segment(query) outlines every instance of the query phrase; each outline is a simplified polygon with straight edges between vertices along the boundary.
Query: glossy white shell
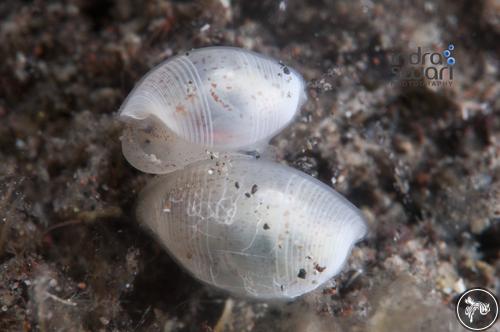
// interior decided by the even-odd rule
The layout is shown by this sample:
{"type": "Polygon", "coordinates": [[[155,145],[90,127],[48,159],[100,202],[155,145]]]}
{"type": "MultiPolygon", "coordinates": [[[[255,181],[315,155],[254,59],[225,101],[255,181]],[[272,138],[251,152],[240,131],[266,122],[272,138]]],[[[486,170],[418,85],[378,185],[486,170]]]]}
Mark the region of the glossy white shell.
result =
{"type": "Polygon", "coordinates": [[[354,243],[361,239],[366,233],[366,225],[359,211],[342,196],[329,187],[304,173],[276,163],[248,158],[234,160],[202,161],[156,179],[144,189],[140,196],[137,211],[138,219],[152,231],[175,259],[195,277],[209,284],[239,295],[263,299],[296,297],[314,289],[337,274],[341,269],[354,243]]]}
{"type": "Polygon", "coordinates": [[[122,140],[123,152],[126,158],[134,167],[149,173],[165,173],[182,167],[190,162],[207,158],[207,150],[225,152],[252,149],[268,143],[269,139],[286,126],[292,119],[306,99],[305,84],[301,76],[295,71],[270,58],[247,50],[230,47],[209,47],[191,51],[185,54],[170,58],[149,72],[129,95],[120,110],[120,118],[128,124],[122,140]]]}

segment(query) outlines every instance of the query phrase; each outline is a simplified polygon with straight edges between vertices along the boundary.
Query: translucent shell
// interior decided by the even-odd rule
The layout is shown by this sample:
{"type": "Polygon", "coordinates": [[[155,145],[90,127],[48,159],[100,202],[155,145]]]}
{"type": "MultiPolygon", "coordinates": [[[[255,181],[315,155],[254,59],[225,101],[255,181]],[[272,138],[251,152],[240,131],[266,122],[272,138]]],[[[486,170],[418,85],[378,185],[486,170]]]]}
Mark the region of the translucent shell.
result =
{"type": "Polygon", "coordinates": [[[265,299],[294,298],[314,289],[337,274],[341,269],[353,245],[365,235],[367,228],[359,211],[349,202],[334,190],[315,179],[301,172],[277,163],[252,159],[223,160],[198,162],[183,169],[157,178],[144,189],[140,196],[137,211],[138,219],[152,231],[175,259],[196,278],[217,287],[242,296],[265,299]]]}
{"type": "Polygon", "coordinates": [[[291,121],[306,99],[304,80],[297,72],[268,57],[247,50],[230,47],[209,47],[191,51],[185,54],[170,58],[149,72],[129,95],[120,110],[120,116],[128,125],[122,140],[123,153],[131,164],[140,170],[151,173],[165,173],[182,167],[190,162],[206,158],[207,150],[224,152],[252,149],[264,145],[291,121]]]}

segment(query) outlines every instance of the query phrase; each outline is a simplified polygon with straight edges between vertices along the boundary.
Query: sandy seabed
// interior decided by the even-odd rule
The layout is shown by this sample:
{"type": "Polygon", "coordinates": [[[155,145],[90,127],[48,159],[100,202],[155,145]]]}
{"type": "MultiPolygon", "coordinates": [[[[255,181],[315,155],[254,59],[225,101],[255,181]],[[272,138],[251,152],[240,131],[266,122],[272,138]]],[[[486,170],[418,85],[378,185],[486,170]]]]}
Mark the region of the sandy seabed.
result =
{"type": "MultiPolygon", "coordinates": [[[[456,299],[467,289],[478,285],[499,293],[500,183],[500,93],[498,55],[500,12],[496,0],[460,1],[298,1],[231,1],[227,0],[169,1],[58,0],[54,1],[3,1],[0,9],[0,331],[432,331],[463,331],[454,314],[456,299]],[[148,69],[172,55],[208,45],[234,45],[269,55],[298,70],[307,79],[309,100],[293,124],[272,141],[281,160],[337,189],[364,212],[371,233],[356,246],[342,273],[322,288],[291,303],[265,303],[229,297],[190,278],[137,223],[134,217],[135,198],[150,176],[136,171],[122,158],[120,142],[121,125],[116,120],[117,110],[133,85],[148,69]],[[416,85],[394,84],[389,58],[396,52],[408,55],[418,47],[435,52],[443,51],[451,43],[455,44],[453,80],[437,85],[424,81],[416,85]]],[[[500,331],[498,324],[490,330],[500,331]]]]}

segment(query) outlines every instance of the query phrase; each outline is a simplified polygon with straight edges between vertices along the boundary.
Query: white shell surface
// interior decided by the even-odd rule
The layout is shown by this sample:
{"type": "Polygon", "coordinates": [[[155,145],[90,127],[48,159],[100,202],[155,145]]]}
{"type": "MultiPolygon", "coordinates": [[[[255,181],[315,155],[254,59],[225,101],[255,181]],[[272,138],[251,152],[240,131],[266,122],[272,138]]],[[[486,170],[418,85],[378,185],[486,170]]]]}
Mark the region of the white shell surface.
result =
{"type": "Polygon", "coordinates": [[[216,161],[202,161],[156,179],[144,189],[140,196],[137,211],[138,219],[152,231],[175,259],[195,277],[209,284],[242,296],[264,299],[294,298],[314,289],[337,274],[341,269],[353,245],[365,235],[367,228],[359,210],[334,190],[304,173],[276,163],[252,159],[220,159],[216,161]]]}
{"type": "MultiPolygon", "coordinates": [[[[208,47],[194,50],[167,60],[150,71],[137,85],[129,95],[120,110],[120,117],[131,127],[122,140],[124,155],[134,166],[146,172],[163,173],[179,168],[187,163],[174,157],[167,161],[159,155],[165,154],[164,150],[184,150],[186,143],[192,144],[194,150],[205,152],[207,148],[213,151],[235,151],[265,144],[291,121],[306,99],[304,79],[297,72],[268,57],[247,50],[231,47],[208,47]],[[156,132],[169,133],[170,140],[148,139],[145,131],[139,132],[136,127],[146,127],[141,121],[148,121],[148,126],[156,132]],[[131,141],[136,148],[126,147],[131,141]],[[174,162],[177,167],[165,167],[174,162]],[[146,149],[141,152],[137,151],[137,147],[146,149]],[[147,166],[145,160],[152,160],[147,166]],[[175,147],[179,143],[181,148],[175,147]]],[[[183,157],[195,162],[201,158],[183,157]]]]}

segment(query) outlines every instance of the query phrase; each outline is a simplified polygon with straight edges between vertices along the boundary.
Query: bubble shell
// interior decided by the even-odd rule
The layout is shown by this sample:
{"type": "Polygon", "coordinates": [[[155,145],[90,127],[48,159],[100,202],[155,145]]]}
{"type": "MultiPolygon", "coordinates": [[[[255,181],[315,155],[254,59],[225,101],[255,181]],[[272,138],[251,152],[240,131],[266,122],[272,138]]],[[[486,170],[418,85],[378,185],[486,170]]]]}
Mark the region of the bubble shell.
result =
{"type": "Polygon", "coordinates": [[[296,71],[268,57],[247,50],[231,47],[208,47],[194,50],[168,59],[149,72],[137,85],[129,95],[120,109],[120,117],[127,125],[122,141],[123,152],[127,160],[138,169],[151,173],[165,173],[182,167],[190,162],[206,158],[206,151],[237,151],[243,149],[252,149],[267,144],[268,140],[289,124],[306,99],[304,80],[296,71]]]}
{"type": "Polygon", "coordinates": [[[342,268],[353,245],[366,234],[367,228],[360,211],[333,189],[304,173],[277,163],[252,159],[220,159],[216,161],[202,161],[156,179],[146,187],[140,195],[136,217],[156,236],[175,260],[195,277],[206,283],[240,296],[262,299],[282,299],[293,298],[313,290],[337,274],[342,268]]]}

